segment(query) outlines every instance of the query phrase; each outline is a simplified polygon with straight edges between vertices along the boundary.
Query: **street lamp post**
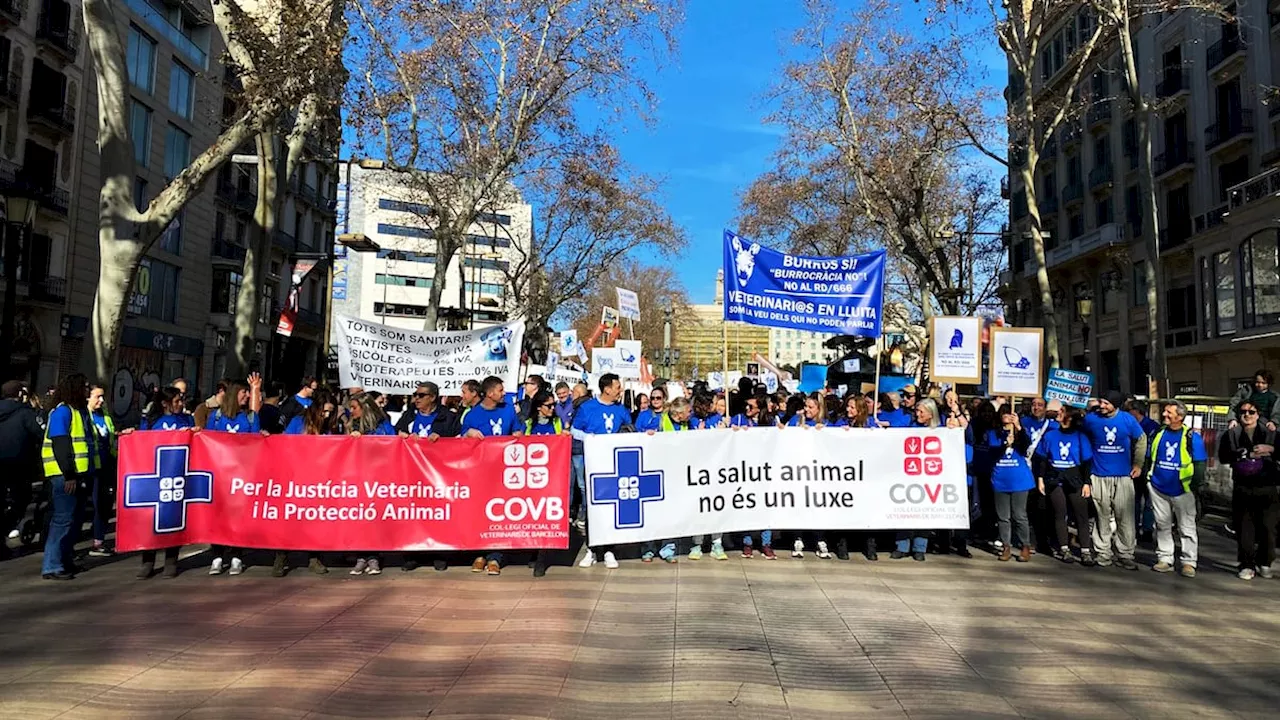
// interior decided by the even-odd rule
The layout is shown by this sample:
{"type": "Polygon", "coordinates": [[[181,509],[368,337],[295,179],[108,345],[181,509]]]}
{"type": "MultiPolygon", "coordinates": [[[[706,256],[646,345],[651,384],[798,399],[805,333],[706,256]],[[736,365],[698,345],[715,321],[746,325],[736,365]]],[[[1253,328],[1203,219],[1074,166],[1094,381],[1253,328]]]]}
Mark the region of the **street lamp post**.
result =
{"type": "Polygon", "coordinates": [[[3,255],[5,286],[3,309],[0,318],[0,369],[3,373],[2,380],[7,381],[10,373],[15,332],[18,276],[18,266],[20,262],[22,246],[26,239],[37,205],[36,199],[20,192],[4,197],[4,206],[0,210],[0,223],[3,227],[4,250],[3,255]]]}

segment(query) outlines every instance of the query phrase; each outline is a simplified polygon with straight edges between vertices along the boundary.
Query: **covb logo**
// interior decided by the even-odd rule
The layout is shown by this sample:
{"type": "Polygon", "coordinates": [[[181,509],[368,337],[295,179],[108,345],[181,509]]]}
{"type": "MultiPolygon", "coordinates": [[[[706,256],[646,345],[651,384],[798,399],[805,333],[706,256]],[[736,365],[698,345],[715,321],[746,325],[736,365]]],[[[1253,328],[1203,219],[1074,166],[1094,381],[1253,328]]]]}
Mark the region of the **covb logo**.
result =
{"type": "MultiPolygon", "coordinates": [[[[943,469],[942,453],[943,449],[941,438],[934,436],[916,436],[906,438],[903,445],[904,459],[904,474],[911,476],[940,476],[943,469]]],[[[895,504],[937,504],[941,502],[949,504],[959,503],[959,494],[957,488],[951,484],[937,483],[896,483],[889,488],[890,501],[895,504]]]]}
{"type": "MultiPolygon", "coordinates": [[[[529,490],[540,490],[547,487],[550,477],[548,465],[550,459],[549,448],[543,443],[522,444],[514,441],[503,450],[503,485],[505,489],[514,491],[529,490]]],[[[563,499],[558,497],[540,497],[536,498],[518,497],[494,497],[487,502],[485,508],[487,517],[494,522],[534,520],[558,521],[565,517],[563,499]]]]}

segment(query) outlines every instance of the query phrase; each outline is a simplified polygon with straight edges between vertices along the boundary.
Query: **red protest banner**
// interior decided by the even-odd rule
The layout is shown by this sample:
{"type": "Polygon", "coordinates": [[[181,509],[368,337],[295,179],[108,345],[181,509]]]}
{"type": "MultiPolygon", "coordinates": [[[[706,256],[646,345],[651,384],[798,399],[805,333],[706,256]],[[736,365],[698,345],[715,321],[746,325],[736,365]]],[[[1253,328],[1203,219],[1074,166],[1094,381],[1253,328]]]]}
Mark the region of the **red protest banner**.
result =
{"type": "Polygon", "coordinates": [[[156,431],[128,433],[119,442],[117,545],[122,552],[203,543],[283,550],[339,551],[567,548],[571,439],[567,436],[510,437],[442,439],[434,443],[419,438],[322,436],[258,436],[214,432],[156,431]]]}

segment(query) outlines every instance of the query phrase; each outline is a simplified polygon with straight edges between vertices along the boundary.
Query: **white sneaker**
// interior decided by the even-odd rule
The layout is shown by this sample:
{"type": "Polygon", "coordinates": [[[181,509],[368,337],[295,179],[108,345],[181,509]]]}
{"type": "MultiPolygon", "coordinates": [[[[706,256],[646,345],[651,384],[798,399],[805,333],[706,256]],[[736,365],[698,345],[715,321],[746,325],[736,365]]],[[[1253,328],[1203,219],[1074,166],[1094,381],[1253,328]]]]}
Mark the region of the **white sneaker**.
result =
{"type": "Polygon", "coordinates": [[[1237,573],[1237,577],[1243,580],[1252,580],[1255,576],[1255,571],[1251,568],[1243,568],[1237,573]]]}
{"type": "Polygon", "coordinates": [[[604,554],[604,563],[607,569],[618,569],[619,564],[613,552],[609,551],[604,554]]]}
{"type": "Polygon", "coordinates": [[[832,556],[828,549],[827,543],[824,541],[819,541],[817,545],[817,550],[816,554],[819,559],[830,559],[832,556]]]}
{"type": "Polygon", "coordinates": [[[230,565],[229,575],[235,576],[239,575],[243,572],[244,568],[242,560],[239,558],[232,558],[230,565]]]}
{"type": "Polygon", "coordinates": [[[12,529],[8,535],[8,539],[17,539],[20,535],[20,529],[12,529]]]}
{"type": "Polygon", "coordinates": [[[1262,566],[1257,569],[1257,575],[1262,578],[1267,579],[1273,578],[1273,572],[1271,566],[1262,566]]]}
{"type": "Polygon", "coordinates": [[[349,572],[349,574],[354,576],[358,575],[362,575],[366,572],[368,565],[366,558],[358,558],[355,565],[353,567],[349,572]]]}
{"type": "Polygon", "coordinates": [[[804,556],[803,549],[804,551],[804,544],[802,540],[798,539],[794,541],[792,555],[793,558],[803,558],[804,556]]]}
{"type": "Polygon", "coordinates": [[[222,558],[214,558],[210,566],[209,575],[219,575],[223,573],[224,569],[224,563],[222,558]]]}
{"type": "Polygon", "coordinates": [[[587,549],[583,557],[578,564],[578,568],[591,568],[596,562],[596,557],[593,550],[587,549]]]}

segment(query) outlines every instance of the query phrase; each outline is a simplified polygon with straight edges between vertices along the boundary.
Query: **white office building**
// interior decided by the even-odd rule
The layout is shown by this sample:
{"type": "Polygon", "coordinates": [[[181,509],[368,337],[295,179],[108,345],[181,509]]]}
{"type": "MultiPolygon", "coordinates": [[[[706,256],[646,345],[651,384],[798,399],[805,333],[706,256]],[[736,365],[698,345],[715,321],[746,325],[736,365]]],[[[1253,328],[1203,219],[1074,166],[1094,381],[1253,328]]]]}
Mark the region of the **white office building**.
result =
{"type": "MultiPolygon", "coordinates": [[[[365,236],[379,247],[375,252],[355,252],[339,246],[335,262],[333,289],[334,312],[407,329],[421,330],[430,302],[431,285],[436,281],[436,249],[429,201],[422,192],[405,184],[398,174],[374,159],[339,164],[337,234],[365,236]]],[[[509,289],[509,268],[530,251],[532,207],[518,200],[483,215],[470,229],[467,243],[452,259],[444,275],[445,288],[438,315],[439,329],[463,329],[505,322],[512,309],[509,289]]]]}
{"type": "Polygon", "coordinates": [[[798,367],[803,362],[827,363],[836,353],[825,348],[824,343],[834,335],[802,330],[771,328],[769,342],[769,357],[777,366],[790,365],[798,367]]]}

